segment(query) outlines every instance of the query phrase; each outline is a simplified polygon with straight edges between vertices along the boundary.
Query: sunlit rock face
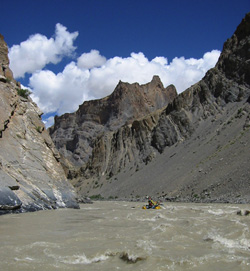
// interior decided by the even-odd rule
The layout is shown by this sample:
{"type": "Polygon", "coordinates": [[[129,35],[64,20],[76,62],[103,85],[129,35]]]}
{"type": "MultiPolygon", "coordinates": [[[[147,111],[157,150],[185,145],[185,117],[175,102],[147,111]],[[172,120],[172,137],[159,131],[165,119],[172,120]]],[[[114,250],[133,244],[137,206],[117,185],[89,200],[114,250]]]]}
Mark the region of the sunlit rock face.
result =
{"type": "Polygon", "coordinates": [[[42,113],[35,103],[28,96],[29,93],[20,89],[20,84],[13,79],[12,73],[9,68],[8,49],[2,35],[0,37],[0,214],[8,212],[21,212],[64,207],[70,207],[77,208],[76,196],[72,185],[68,183],[65,174],[59,161],[60,156],[53,143],[41,120],[42,113]]]}
{"type": "Polygon", "coordinates": [[[165,88],[158,76],[154,76],[150,83],[143,85],[136,83],[132,84],[126,83],[120,81],[114,91],[111,95],[102,99],[84,102],[75,113],[67,114],[55,118],[55,125],[49,129],[52,138],[57,148],[64,158],[66,172],[70,170],[69,175],[86,165],[93,157],[94,147],[98,144],[99,140],[103,135],[112,134],[119,130],[122,126],[130,127],[135,120],[141,119],[163,108],[168,104],[173,101],[177,94],[175,87],[171,85],[165,88]]]}

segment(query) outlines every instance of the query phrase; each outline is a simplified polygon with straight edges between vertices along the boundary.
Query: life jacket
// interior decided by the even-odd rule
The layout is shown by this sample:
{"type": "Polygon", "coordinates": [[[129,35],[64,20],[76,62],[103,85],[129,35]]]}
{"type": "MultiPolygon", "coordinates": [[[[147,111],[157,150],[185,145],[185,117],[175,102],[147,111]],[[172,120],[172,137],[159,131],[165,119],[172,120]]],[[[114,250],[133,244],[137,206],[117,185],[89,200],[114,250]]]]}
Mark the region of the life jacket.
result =
{"type": "Polygon", "coordinates": [[[153,205],[151,206],[157,205],[157,202],[152,201],[154,200],[150,200],[148,201],[149,205],[153,205]]]}

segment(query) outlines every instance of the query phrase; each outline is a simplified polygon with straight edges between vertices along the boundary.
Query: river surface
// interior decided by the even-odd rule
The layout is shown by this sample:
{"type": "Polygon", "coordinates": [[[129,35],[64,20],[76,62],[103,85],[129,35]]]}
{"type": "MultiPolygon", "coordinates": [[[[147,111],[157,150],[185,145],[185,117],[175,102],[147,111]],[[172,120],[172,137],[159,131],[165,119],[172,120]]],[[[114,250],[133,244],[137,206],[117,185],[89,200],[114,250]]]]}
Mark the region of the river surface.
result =
{"type": "Polygon", "coordinates": [[[250,209],[250,205],[200,204],[166,203],[161,210],[142,210],[142,203],[122,202],[96,202],[90,205],[81,205],[81,210],[66,209],[20,214],[5,215],[0,217],[0,270],[15,270],[22,271],[36,270],[49,271],[58,270],[62,271],[67,270],[106,270],[110,271],[117,270],[152,270],[156,271],[165,270],[207,270],[234,271],[241,270],[250,271],[250,216],[242,216],[236,215],[238,210],[250,209]]]}

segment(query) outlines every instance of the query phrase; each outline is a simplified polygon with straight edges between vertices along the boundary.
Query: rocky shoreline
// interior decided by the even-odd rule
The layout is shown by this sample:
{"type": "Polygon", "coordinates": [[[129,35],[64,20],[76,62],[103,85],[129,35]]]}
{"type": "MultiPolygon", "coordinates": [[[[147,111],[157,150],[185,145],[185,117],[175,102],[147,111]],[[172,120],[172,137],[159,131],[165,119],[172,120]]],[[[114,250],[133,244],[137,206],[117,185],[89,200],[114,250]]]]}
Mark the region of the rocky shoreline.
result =
{"type": "MultiPolygon", "coordinates": [[[[162,203],[166,203],[170,202],[175,203],[194,203],[215,204],[240,204],[238,205],[250,204],[250,198],[248,197],[244,198],[239,196],[234,197],[230,197],[224,196],[217,198],[209,198],[211,197],[206,198],[203,196],[193,195],[191,196],[183,197],[179,196],[173,197],[164,196],[158,197],[154,197],[153,199],[162,203]]],[[[139,202],[143,202],[147,201],[146,196],[144,197],[133,197],[129,198],[125,197],[117,197],[115,198],[111,197],[107,198],[103,197],[100,195],[94,195],[90,197],[82,197],[84,198],[79,197],[78,199],[78,203],[83,204],[91,204],[95,201],[120,201],[139,202]]]]}

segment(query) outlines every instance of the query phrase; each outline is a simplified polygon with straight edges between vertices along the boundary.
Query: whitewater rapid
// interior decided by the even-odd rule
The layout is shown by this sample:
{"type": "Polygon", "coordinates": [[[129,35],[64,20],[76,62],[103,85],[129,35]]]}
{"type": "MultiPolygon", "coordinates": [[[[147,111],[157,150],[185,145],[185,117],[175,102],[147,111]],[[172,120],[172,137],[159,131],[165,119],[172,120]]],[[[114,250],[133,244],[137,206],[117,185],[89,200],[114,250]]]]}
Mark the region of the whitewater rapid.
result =
{"type": "Polygon", "coordinates": [[[250,216],[237,216],[237,210],[250,209],[250,205],[203,204],[165,203],[160,210],[142,210],[143,203],[121,202],[96,202],[90,205],[81,205],[81,210],[63,209],[31,213],[6,215],[0,217],[0,270],[16,270],[20,271],[39,270],[96,270],[152,270],[156,271],[165,270],[219,270],[234,271],[241,270],[245,271],[250,270],[250,216]]]}

